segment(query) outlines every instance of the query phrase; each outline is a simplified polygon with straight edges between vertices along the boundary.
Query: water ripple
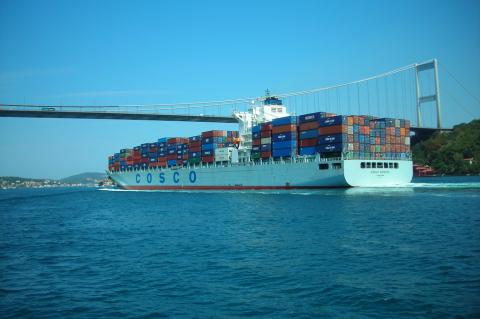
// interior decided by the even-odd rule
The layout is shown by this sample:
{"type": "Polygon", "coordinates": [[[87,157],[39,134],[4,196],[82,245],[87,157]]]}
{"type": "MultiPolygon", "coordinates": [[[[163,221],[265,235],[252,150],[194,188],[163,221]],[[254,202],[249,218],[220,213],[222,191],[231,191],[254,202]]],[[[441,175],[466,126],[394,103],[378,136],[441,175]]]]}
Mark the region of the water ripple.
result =
{"type": "Polygon", "coordinates": [[[480,206],[479,182],[474,178],[468,182],[437,179],[413,183],[406,188],[384,189],[343,189],[290,192],[129,192],[106,190],[23,190],[0,192],[0,318],[235,318],[246,317],[283,318],[407,318],[480,317],[480,217],[475,208],[480,206]]]}

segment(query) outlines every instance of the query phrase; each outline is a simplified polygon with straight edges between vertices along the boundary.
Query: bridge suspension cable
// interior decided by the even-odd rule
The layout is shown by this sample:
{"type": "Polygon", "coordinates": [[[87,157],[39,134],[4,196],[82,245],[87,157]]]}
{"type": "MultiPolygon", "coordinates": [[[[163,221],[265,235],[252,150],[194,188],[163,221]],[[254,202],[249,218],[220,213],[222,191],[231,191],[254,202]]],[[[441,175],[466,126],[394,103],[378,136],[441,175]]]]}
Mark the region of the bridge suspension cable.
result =
{"type": "MultiPolygon", "coordinates": [[[[338,114],[351,114],[410,119],[413,125],[429,127],[440,127],[440,100],[436,59],[420,63],[415,63],[386,72],[354,81],[305,90],[274,94],[274,96],[283,100],[283,104],[288,107],[288,111],[294,114],[302,114],[320,111],[338,114]],[[431,103],[436,103],[436,113],[432,107],[431,103]]],[[[247,111],[253,105],[265,101],[266,96],[257,96],[244,98],[175,103],[139,104],[126,104],[95,106],[85,105],[0,104],[0,116],[49,117],[100,118],[156,120],[171,120],[232,122],[232,111],[247,111]]],[[[455,78],[458,83],[478,102],[478,98],[469,91],[455,78]]]]}

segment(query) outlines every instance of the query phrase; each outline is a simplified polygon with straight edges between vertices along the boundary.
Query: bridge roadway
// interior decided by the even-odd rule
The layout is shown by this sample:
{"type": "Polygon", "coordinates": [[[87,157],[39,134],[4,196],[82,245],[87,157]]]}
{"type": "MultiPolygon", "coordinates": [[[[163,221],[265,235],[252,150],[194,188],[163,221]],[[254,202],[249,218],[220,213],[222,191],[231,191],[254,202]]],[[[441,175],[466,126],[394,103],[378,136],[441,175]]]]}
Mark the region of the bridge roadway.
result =
{"type": "MultiPolygon", "coordinates": [[[[17,108],[11,109],[13,105],[8,105],[0,104],[0,117],[15,117],[38,118],[65,118],[88,119],[105,119],[128,120],[142,120],[165,121],[178,121],[201,122],[232,123],[239,123],[233,116],[196,115],[168,114],[130,112],[108,111],[84,111],[78,110],[80,107],[74,110],[65,110],[63,106],[61,110],[54,107],[49,107],[21,109],[17,108]]],[[[450,131],[450,128],[428,128],[422,127],[420,128],[411,126],[411,130],[418,138],[423,139],[437,131],[450,131]]]]}

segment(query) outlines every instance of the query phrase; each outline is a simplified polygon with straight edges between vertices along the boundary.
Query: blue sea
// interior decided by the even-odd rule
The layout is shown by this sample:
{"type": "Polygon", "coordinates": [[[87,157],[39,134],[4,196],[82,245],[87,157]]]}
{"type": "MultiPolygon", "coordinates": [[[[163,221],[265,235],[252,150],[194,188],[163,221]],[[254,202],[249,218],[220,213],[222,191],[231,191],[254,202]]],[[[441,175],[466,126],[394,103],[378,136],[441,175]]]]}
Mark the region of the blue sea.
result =
{"type": "Polygon", "coordinates": [[[288,192],[139,192],[89,188],[0,190],[0,318],[356,318],[480,318],[480,177],[422,178],[403,188],[359,188],[288,192]]]}

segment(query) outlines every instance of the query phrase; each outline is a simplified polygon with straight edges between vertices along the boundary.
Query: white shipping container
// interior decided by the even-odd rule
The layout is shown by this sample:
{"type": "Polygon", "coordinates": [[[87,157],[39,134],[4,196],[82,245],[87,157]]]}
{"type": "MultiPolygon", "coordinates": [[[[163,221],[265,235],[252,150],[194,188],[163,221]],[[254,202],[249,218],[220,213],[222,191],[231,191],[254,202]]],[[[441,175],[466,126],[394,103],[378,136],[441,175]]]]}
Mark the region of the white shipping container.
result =
{"type": "Polygon", "coordinates": [[[410,137],[405,137],[405,145],[410,145],[410,137]]]}
{"type": "Polygon", "coordinates": [[[269,138],[261,138],[261,144],[271,144],[271,137],[267,137],[269,138]]]}
{"type": "Polygon", "coordinates": [[[239,150],[234,147],[229,147],[225,148],[219,148],[215,149],[215,161],[220,162],[225,162],[238,163],[238,151],[239,150]]]}

